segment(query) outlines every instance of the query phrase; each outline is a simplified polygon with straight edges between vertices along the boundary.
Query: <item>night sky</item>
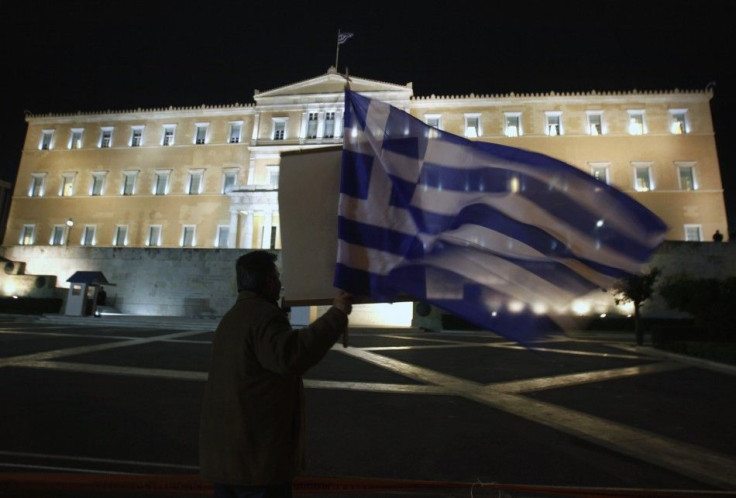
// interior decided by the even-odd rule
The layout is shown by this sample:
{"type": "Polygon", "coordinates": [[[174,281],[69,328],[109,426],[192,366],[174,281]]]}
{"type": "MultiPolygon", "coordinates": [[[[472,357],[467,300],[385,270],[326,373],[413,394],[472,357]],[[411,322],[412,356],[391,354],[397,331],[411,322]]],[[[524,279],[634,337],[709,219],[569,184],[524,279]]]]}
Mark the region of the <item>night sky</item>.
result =
{"type": "Polygon", "coordinates": [[[4,3],[0,32],[3,41],[2,70],[0,178],[14,182],[25,133],[24,111],[35,113],[88,112],[152,107],[251,103],[254,89],[263,91],[323,74],[335,61],[335,42],[338,28],[355,34],[340,50],[339,69],[360,77],[400,84],[413,82],[415,96],[518,92],[702,89],[714,81],[716,94],[711,103],[732,233],[736,230],[736,180],[734,140],[736,135],[735,28],[727,1],[563,1],[419,1],[315,2],[267,1],[128,1],[12,0],[4,3]]]}

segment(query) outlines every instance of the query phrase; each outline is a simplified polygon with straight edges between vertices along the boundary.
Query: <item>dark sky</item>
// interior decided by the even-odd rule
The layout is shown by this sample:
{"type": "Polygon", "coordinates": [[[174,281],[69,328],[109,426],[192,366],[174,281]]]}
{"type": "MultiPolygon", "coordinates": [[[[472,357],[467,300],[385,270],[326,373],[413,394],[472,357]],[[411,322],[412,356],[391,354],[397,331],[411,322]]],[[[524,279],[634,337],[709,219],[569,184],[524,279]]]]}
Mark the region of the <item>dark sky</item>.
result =
{"type": "Polygon", "coordinates": [[[415,95],[526,92],[653,89],[703,89],[710,81],[716,84],[712,107],[732,233],[736,228],[736,198],[735,143],[736,89],[734,70],[736,38],[728,2],[696,0],[545,1],[497,0],[321,2],[261,1],[59,0],[5,1],[0,27],[3,45],[0,157],[0,178],[14,181],[25,132],[24,111],[47,113],[252,102],[253,89],[266,90],[322,74],[335,62],[335,41],[338,28],[355,34],[340,50],[340,70],[362,77],[402,84],[413,82],[415,95]]]}

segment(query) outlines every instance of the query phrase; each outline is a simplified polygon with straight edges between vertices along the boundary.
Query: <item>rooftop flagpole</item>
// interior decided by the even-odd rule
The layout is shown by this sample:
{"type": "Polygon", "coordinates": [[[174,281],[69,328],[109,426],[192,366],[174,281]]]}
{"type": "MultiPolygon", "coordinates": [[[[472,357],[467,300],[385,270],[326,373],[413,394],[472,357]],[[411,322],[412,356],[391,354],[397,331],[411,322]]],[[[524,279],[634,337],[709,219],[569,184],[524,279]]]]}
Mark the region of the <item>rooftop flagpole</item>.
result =
{"type": "Polygon", "coordinates": [[[336,53],[335,70],[339,73],[338,63],[339,57],[339,49],[340,45],[344,44],[347,40],[353,36],[353,33],[347,32],[341,32],[339,28],[338,30],[336,46],[336,53]]]}

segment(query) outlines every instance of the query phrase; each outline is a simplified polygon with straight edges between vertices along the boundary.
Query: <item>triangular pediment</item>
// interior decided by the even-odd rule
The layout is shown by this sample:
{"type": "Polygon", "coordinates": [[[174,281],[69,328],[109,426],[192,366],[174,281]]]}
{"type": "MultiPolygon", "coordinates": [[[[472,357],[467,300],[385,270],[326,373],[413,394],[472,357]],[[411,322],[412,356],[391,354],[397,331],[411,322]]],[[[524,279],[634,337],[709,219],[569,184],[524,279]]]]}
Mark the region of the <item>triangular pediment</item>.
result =
{"type": "MultiPolygon", "coordinates": [[[[326,74],[266,91],[262,92],[256,91],[253,98],[259,105],[298,100],[311,100],[334,99],[335,95],[343,95],[345,88],[346,80],[345,75],[338,73],[332,66],[326,74]]],[[[393,99],[409,99],[414,95],[411,83],[403,85],[377,81],[354,76],[350,76],[350,86],[351,90],[374,97],[384,96],[393,99]]]]}

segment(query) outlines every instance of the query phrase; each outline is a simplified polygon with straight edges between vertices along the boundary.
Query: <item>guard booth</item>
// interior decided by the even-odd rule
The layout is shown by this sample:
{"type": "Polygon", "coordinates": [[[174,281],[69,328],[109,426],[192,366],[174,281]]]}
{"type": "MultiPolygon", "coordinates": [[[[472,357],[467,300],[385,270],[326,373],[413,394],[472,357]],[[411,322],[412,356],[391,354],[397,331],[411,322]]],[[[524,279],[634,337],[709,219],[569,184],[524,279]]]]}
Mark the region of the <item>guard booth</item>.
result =
{"type": "Polygon", "coordinates": [[[114,285],[107,281],[107,280],[102,272],[96,271],[79,271],[74,273],[71,277],[67,279],[70,284],[65,307],[65,315],[82,316],[92,315],[96,314],[98,296],[101,286],[106,285],[114,285]]]}

